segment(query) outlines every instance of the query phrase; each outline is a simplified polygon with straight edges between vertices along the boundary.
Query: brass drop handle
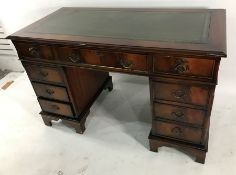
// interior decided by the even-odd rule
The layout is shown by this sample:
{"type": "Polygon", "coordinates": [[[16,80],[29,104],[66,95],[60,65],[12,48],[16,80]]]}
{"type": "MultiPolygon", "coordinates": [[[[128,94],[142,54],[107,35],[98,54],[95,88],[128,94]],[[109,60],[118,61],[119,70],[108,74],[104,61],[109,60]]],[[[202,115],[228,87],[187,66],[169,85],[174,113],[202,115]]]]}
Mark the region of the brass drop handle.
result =
{"type": "Polygon", "coordinates": [[[176,127],[172,128],[171,132],[175,135],[181,135],[183,132],[181,128],[179,127],[176,127]]]}
{"type": "Polygon", "coordinates": [[[82,62],[80,55],[75,53],[73,53],[68,57],[69,61],[70,59],[73,63],[82,62]]]}
{"type": "Polygon", "coordinates": [[[184,90],[177,90],[173,92],[172,91],[172,95],[176,98],[179,99],[183,98],[186,94],[186,91],[184,90]]]}
{"type": "Polygon", "coordinates": [[[59,110],[60,109],[59,106],[55,105],[51,105],[51,108],[54,110],[59,110]]]}
{"type": "Polygon", "coordinates": [[[127,69],[131,69],[133,65],[132,61],[124,61],[121,57],[120,59],[120,66],[121,64],[122,68],[127,69]]]}
{"type": "Polygon", "coordinates": [[[171,113],[172,117],[176,119],[183,119],[184,118],[184,114],[183,111],[175,111],[171,113]]]}
{"type": "Polygon", "coordinates": [[[48,76],[48,72],[41,70],[39,71],[41,72],[39,72],[41,76],[46,77],[48,76]]]}
{"type": "Polygon", "coordinates": [[[175,65],[174,63],[173,71],[177,73],[181,73],[179,74],[187,72],[189,70],[189,66],[187,61],[183,58],[179,58],[175,60],[175,65]]]}
{"type": "Polygon", "coordinates": [[[28,49],[31,55],[33,56],[37,56],[38,58],[39,55],[38,48],[34,47],[31,47],[28,49]]]}
{"type": "Polygon", "coordinates": [[[46,89],[46,93],[50,95],[51,95],[55,93],[54,90],[50,89],[46,89]]]}

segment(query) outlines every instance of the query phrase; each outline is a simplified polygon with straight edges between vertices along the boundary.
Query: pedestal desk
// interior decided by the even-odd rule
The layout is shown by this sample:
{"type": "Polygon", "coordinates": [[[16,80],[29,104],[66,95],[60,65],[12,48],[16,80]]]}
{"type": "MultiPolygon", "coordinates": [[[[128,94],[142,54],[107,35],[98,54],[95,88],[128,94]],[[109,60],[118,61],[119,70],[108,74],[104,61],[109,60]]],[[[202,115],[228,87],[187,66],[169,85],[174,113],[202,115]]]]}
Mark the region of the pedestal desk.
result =
{"type": "Polygon", "coordinates": [[[164,146],[177,148],[195,157],[197,162],[204,163],[208,145],[210,118],[214,95],[215,87],[217,83],[218,70],[221,57],[226,57],[226,31],[225,10],[219,9],[144,9],[62,8],[55,12],[21,30],[9,36],[16,48],[20,59],[29,77],[42,109],[41,115],[45,125],[52,126],[51,121],[60,119],[74,127],[77,132],[82,134],[85,129],[84,125],[91,106],[103,89],[113,90],[112,79],[108,72],[118,72],[145,76],[149,76],[150,96],[150,104],[152,112],[152,126],[149,136],[150,150],[157,152],[159,147],[164,146]]]}

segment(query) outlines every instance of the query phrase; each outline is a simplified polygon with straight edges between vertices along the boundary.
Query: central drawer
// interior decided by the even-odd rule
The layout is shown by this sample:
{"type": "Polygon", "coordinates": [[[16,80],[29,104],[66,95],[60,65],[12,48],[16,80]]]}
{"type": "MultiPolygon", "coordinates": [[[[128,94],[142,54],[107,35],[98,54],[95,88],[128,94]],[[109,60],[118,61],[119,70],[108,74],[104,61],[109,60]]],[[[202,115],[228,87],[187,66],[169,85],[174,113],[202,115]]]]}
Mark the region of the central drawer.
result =
{"type": "Polygon", "coordinates": [[[72,111],[72,109],[70,105],[65,103],[61,103],[48,100],[46,100],[39,98],[38,100],[42,109],[44,112],[48,112],[50,113],[62,115],[62,116],[73,117],[74,115],[72,111]]]}
{"type": "Polygon", "coordinates": [[[132,70],[143,71],[147,71],[147,59],[146,55],[129,53],[116,53],[112,54],[105,54],[101,57],[101,61],[103,66],[111,67],[124,69],[125,70],[132,70]]]}
{"type": "Polygon", "coordinates": [[[71,63],[76,63],[83,64],[100,66],[102,68],[116,68],[126,70],[146,71],[148,70],[147,61],[147,56],[143,54],[129,53],[114,52],[85,49],[81,49],[69,47],[58,47],[57,52],[58,53],[57,57],[58,57],[60,61],[71,63]]]}

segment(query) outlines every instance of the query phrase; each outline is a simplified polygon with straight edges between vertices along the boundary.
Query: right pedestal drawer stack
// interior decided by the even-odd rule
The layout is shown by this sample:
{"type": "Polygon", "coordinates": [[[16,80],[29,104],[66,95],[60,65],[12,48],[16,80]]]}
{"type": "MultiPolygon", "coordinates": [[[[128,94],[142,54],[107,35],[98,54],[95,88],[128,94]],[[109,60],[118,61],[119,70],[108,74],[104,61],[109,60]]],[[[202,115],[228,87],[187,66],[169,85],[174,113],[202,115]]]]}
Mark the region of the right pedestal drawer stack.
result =
{"type": "Polygon", "coordinates": [[[210,116],[214,94],[215,86],[217,82],[217,75],[220,59],[213,59],[209,57],[193,56],[167,55],[155,55],[153,58],[152,76],[150,78],[150,88],[153,119],[151,132],[149,136],[150,142],[150,147],[152,151],[157,151],[158,147],[167,146],[176,147],[193,154],[197,158],[196,161],[204,163],[207,146],[209,130],[210,116]]]}

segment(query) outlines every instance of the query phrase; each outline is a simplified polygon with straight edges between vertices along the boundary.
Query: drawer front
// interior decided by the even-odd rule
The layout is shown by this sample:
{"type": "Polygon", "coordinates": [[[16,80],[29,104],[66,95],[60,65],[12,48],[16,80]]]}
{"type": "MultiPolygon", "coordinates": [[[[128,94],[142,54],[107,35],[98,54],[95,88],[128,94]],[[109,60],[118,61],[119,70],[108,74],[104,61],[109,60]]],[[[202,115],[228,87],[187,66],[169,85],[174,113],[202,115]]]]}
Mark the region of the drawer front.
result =
{"type": "Polygon", "coordinates": [[[103,51],[99,51],[86,49],[82,49],[65,47],[61,47],[57,49],[58,55],[57,57],[62,61],[70,62],[73,63],[77,63],[95,65],[99,65],[103,67],[118,68],[120,68],[128,70],[132,70],[147,71],[147,60],[146,55],[137,54],[125,53],[114,53],[103,51]]]}
{"type": "Polygon", "coordinates": [[[170,120],[178,121],[197,125],[202,126],[204,120],[205,112],[206,111],[189,108],[188,108],[177,106],[170,105],[158,103],[154,103],[154,117],[157,117],[170,120]]]}
{"type": "Polygon", "coordinates": [[[192,76],[204,78],[209,78],[209,79],[213,78],[215,62],[215,60],[208,59],[190,58],[181,57],[167,56],[159,55],[161,56],[154,56],[153,64],[153,68],[154,72],[159,73],[182,75],[192,76]]]}
{"type": "Polygon", "coordinates": [[[14,43],[19,55],[21,59],[24,59],[25,57],[30,58],[35,58],[44,59],[53,60],[54,58],[52,51],[52,47],[47,45],[40,45],[29,43],[14,43]]]}
{"type": "Polygon", "coordinates": [[[158,99],[172,101],[190,104],[196,105],[205,106],[208,104],[209,94],[209,88],[204,86],[198,86],[192,85],[194,86],[187,85],[175,84],[169,83],[153,82],[153,91],[154,99],[158,99]]]}
{"type": "Polygon", "coordinates": [[[95,65],[100,65],[100,54],[94,50],[85,49],[81,49],[68,47],[59,47],[57,50],[58,57],[60,61],[71,63],[79,63],[95,65]]]}
{"type": "Polygon", "coordinates": [[[174,138],[184,140],[198,144],[200,144],[201,140],[201,137],[202,133],[201,129],[195,128],[187,127],[180,125],[169,123],[158,121],[153,121],[152,134],[157,134],[174,138]]]}
{"type": "Polygon", "coordinates": [[[34,80],[52,82],[63,84],[64,84],[63,77],[61,72],[60,69],[53,67],[42,66],[36,65],[32,65],[26,64],[28,65],[24,65],[24,66],[29,77],[34,80]]]}
{"type": "Polygon", "coordinates": [[[133,70],[142,71],[146,71],[148,70],[147,61],[147,57],[148,56],[139,54],[123,53],[115,53],[113,54],[106,54],[101,57],[101,61],[103,66],[118,68],[120,68],[126,70],[133,70]]]}
{"type": "Polygon", "coordinates": [[[42,99],[38,99],[41,107],[44,112],[47,112],[61,115],[65,116],[72,117],[74,116],[72,110],[71,106],[69,104],[65,104],[51,101],[42,99]]]}
{"type": "Polygon", "coordinates": [[[57,100],[66,101],[64,102],[69,102],[69,98],[67,93],[66,88],[60,87],[49,85],[38,83],[32,83],[33,86],[37,96],[40,97],[41,97],[57,100]]]}

